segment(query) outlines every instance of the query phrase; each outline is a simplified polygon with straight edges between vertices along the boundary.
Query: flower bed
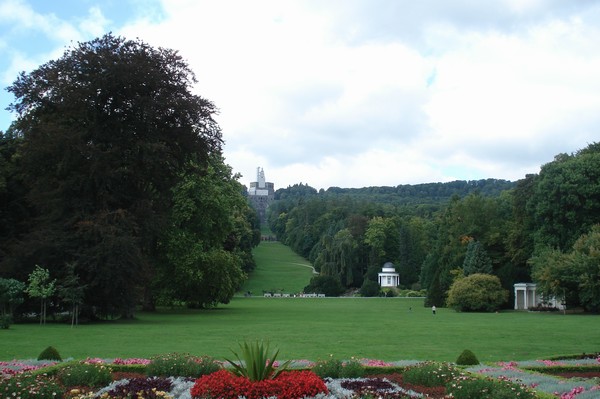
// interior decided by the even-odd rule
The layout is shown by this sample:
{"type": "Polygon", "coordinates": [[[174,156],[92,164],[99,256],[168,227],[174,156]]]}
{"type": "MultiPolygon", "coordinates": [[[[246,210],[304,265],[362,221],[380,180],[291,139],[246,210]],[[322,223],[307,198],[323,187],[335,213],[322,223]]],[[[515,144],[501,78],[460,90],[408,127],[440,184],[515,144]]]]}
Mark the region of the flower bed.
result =
{"type": "MultiPolygon", "coordinates": [[[[522,362],[503,362],[460,369],[448,381],[442,380],[427,388],[426,383],[412,383],[404,378],[405,369],[416,366],[433,373],[438,373],[439,368],[431,367],[432,362],[405,361],[387,362],[370,359],[361,359],[360,363],[367,371],[365,378],[319,378],[308,370],[318,363],[307,360],[297,360],[290,363],[292,370],[281,373],[278,379],[252,383],[223,370],[196,379],[177,377],[149,377],[142,375],[150,360],[144,359],[108,359],[90,358],[80,362],[47,362],[25,361],[1,362],[0,397],[43,398],[47,397],[72,399],[134,397],[138,399],[155,398],[185,399],[202,398],[213,398],[236,399],[241,396],[251,399],[274,397],[278,399],[314,398],[319,399],[354,399],[360,397],[373,397],[385,399],[426,398],[437,399],[448,398],[450,393],[459,398],[451,389],[472,390],[470,398],[480,397],[488,389],[522,392],[522,397],[533,398],[589,399],[600,397],[600,381],[597,371],[577,376],[594,378],[563,378],[538,371],[572,367],[596,369],[600,363],[597,359],[541,360],[522,362]],[[61,370],[74,364],[94,365],[98,367],[109,365],[113,371],[113,382],[101,389],[88,386],[63,386],[60,381],[61,370]]],[[[443,371],[452,370],[452,365],[445,365],[443,371]]]]}

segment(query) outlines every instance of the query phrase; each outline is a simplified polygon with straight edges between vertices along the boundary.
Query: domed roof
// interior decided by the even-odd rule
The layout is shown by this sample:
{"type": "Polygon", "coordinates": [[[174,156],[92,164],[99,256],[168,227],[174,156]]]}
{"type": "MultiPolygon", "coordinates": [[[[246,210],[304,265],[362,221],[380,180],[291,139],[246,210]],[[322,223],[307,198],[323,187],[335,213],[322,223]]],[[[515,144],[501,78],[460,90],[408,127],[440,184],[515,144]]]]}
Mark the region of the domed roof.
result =
{"type": "Polygon", "coordinates": [[[382,268],[382,272],[390,272],[394,273],[395,271],[395,267],[393,263],[391,262],[385,262],[382,268]]]}

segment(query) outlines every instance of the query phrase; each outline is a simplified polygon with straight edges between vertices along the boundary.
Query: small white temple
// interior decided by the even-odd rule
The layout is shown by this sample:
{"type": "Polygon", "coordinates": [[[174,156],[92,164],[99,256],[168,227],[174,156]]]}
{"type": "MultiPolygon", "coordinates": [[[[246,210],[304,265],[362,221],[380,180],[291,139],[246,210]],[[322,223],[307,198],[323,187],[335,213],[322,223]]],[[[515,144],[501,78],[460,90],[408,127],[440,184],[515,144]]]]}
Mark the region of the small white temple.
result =
{"type": "Polygon", "coordinates": [[[394,265],[390,262],[386,262],[383,266],[381,271],[378,275],[378,280],[380,287],[397,287],[400,283],[399,279],[399,275],[396,271],[394,265]]]}
{"type": "Polygon", "coordinates": [[[525,310],[536,307],[541,304],[545,303],[552,307],[563,310],[564,306],[555,298],[545,300],[536,290],[536,283],[516,283],[514,286],[514,295],[515,299],[514,306],[514,310],[525,310]]]}

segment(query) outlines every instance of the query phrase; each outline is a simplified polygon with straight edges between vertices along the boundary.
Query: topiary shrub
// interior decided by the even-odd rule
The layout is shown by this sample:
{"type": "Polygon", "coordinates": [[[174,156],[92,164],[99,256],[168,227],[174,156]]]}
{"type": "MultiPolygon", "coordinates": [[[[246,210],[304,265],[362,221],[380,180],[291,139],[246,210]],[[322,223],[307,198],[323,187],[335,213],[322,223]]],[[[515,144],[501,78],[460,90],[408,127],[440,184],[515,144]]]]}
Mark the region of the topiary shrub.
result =
{"type": "Polygon", "coordinates": [[[480,363],[479,361],[473,352],[467,349],[465,349],[459,356],[456,361],[457,366],[458,365],[477,365],[480,363]]]}
{"type": "Polygon", "coordinates": [[[47,360],[58,361],[62,361],[62,359],[60,355],[54,347],[50,346],[40,353],[37,359],[38,360],[47,360]]]}

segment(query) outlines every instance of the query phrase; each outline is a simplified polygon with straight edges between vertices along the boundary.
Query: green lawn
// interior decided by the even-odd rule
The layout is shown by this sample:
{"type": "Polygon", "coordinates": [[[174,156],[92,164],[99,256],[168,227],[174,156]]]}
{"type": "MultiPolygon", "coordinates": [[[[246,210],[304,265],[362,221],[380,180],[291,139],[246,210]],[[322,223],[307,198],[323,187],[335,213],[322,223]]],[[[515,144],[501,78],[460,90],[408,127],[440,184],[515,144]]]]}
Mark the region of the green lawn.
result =
{"type": "Polygon", "coordinates": [[[281,350],[279,358],[319,360],[332,354],[339,358],[362,357],[386,360],[433,360],[454,361],[464,348],[471,349],[481,361],[542,359],[553,355],[600,351],[600,316],[545,314],[509,311],[496,314],[474,313],[457,313],[448,309],[439,309],[435,317],[428,308],[423,308],[423,299],[381,298],[250,298],[237,297],[229,304],[214,310],[200,311],[187,310],[140,313],[135,321],[81,325],[73,329],[68,325],[17,324],[6,330],[0,330],[0,360],[35,358],[48,345],[55,346],[63,357],[85,358],[146,357],[161,353],[184,352],[200,355],[204,354],[222,358],[231,355],[230,349],[237,349],[237,343],[244,340],[266,339],[281,350]]]}
{"type": "Polygon", "coordinates": [[[244,285],[241,290],[242,293],[249,291],[256,296],[262,296],[264,291],[280,291],[291,294],[302,292],[303,288],[308,284],[313,274],[313,270],[311,264],[303,258],[295,253],[288,247],[278,242],[272,241],[263,241],[254,249],[253,254],[257,264],[256,268],[251,274],[249,279],[244,285]]]}

